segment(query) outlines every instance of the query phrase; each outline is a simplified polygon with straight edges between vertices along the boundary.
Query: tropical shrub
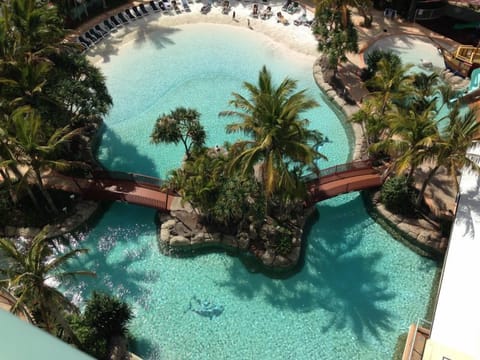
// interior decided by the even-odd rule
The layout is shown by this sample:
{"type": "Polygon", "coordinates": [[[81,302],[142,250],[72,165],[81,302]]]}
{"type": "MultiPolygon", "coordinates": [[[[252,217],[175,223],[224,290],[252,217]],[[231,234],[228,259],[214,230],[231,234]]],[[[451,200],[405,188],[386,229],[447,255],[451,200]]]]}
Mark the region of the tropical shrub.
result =
{"type": "Polygon", "coordinates": [[[88,300],[85,310],[82,315],[75,315],[70,318],[70,323],[81,344],[81,349],[98,359],[107,359],[109,354],[113,337],[129,337],[128,324],[133,318],[133,313],[129,304],[122,302],[119,298],[102,293],[94,292],[91,299],[88,300]]]}
{"type": "Polygon", "coordinates": [[[399,56],[394,53],[390,51],[384,51],[379,49],[375,49],[367,54],[365,61],[367,68],[363,70],[362,76],[362,80],[365,81],[371,79],[375,74],[378,68],[378,64],[380,60],[385,59],[394,66],[401,66],[401,60],[399,56]]]}
{"type": "Polygon", "coordinates": [[[351,19],[350,11],[343,12],[339,9],[326,8],[322,9],[319,8],[315,14],[316,24],[313,30],[314,34],[317,35],[318,43],[318,50],[324,54],[328,64],[328,68],[333,70],[336,75],[338,65],[343,62],[348,61],[346,56],[347,52],[358,53],[358,36],[357,31],[351,19]]]}
{"type": "Polygon", "coordinates": [[[238,224],[241,220],[251,216],[255,218],[263,218],[264,210],[264,194],[259,183],[252,177],[242,177],[238,174],[228,174],[229,159],[233,154],[228,145],[224,145],[227,152],[204,149],[193,153],[192,157],[184,162],[183,167],[174,171],[170,179],[170,186],[180,193],[184,199],[200,210],[208,222],[228,227],[238,224]]]}
{"type": "Polygon", "coordinates": [[[381,192],[381,201],[385,206],[386,208],[394,213],[404,215],[411,215],[413,210],[415,207],[415,193],[406,176],[396,176],[387,180],[382,187],[381,192]]]}
{"type": "Polygon", "coordinates": [[[282,255],[286,255],[290,253],[292,249],[292,237],[287,234],[281,234],[277,240],[276,239],[275,249],[278,254],[282,255]]]}

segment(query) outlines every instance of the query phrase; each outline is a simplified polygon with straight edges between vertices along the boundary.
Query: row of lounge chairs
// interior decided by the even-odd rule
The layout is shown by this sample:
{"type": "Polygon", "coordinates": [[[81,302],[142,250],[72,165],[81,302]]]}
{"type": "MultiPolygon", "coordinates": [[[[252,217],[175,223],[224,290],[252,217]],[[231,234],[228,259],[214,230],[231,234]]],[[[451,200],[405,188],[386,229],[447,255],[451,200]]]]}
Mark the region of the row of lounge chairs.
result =
{"type": "Polygon", "coordinates": [[[173,11],[180,14],[181,10],[179,4],[181,2],[184,12],[191,12],[188,1],[189,0],[167,0],[153,1],[149,1],[149,10],[143,3],[139,5],[128,8],[121,12],[105,20],[101,23],[96,25],[78,37],[78,41],[82,46],[86,50],[114,32],[119,28],[148,15],[152,12],[156,12],[171,13],[173,11]]]}

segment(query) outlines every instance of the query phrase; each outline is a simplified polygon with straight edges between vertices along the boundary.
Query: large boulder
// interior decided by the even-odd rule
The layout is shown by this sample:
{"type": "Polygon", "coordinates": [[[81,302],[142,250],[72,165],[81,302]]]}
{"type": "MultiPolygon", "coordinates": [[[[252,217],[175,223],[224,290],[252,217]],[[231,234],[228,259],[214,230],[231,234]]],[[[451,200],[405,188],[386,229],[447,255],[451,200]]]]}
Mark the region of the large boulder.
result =
{"type": "Polygon", "coordinates": [[[177,246],[181,247],[191,245],[190,240],[183,236],[181,236],[177,235],[170,238],[170,246],[177,246]]]}

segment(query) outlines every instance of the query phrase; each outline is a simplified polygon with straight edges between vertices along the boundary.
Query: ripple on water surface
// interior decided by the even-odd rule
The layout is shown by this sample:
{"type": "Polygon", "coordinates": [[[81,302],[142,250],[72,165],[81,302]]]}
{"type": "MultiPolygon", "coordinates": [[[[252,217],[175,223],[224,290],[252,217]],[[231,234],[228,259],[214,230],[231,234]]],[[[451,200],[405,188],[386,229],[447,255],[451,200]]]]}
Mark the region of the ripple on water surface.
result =
{"type": "MultiPolygon", "coordinates": [[[[80,244],[93,250],[78,260],[81,266],[98,272],[97,280],[86,280],[68,290],[85,299],[93,289],[103,289],[120,296],[134,307],[136,316],[131,328],[138,342],[135,350],[146,359],[390,359],[398,336],[407,330],[409,323],[425,315],[432,280],[436,271],[435,264],[414,254],[393,239],[368,217],[358,194],[349,194],[324,202],[318,206],[320,215],[307,234],[306,261],[301,271],[288,279],[273,279],[251,271],[237,258],[217,253],[182,259],[163,256],[158,252],[153,211],[125,204],[113,204],[92,229],[79,237],[84,239],[80,244]],[[196,305],[196,299],[223,306],[220,316],[202,316],[190,310],[196,305]]],[[[106,123],[106,130],[99,152],[101,161],[111,169],[133,171],[162,176],[181,162],[182,150],[174,146],[150,146],[148,139],[156,116],[179,105],[192,106],[200,111],[209,136],[208,144],[221,143],[228,138],[223,129],[228,120],[217,118],[218,112],[227,108],[231,92],[240,90],[239,85],[244,79],[255,83],[259,68],[267,62],[277,82],[287,75],[299,80],[300,88],[306,88],[320,102],[320,96],[311,76],[313,60],[290,55],[257,33],[214,25],[180,27],[161,48],[154,41],[132,42],[120,48],[118,54],[102,65],[115,105],[106,123]],[[139,69],[128,73],[128,83],[124,69],[139,69]]],[[[332,142],[323,147],[331,165],[346,161],[348,154],[347,138],[339,121],[327,105],[306,114],[313,126],[324,132],[332,142]]]]}

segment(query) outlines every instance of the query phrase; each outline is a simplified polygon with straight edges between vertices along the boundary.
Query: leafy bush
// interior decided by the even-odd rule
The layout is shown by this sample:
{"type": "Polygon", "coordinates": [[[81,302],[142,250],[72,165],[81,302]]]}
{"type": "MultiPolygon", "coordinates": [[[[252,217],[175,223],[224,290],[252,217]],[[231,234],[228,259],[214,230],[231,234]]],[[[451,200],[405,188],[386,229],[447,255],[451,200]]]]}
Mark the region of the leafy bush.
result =
{"type": "Polygon", "coordinates": [[[378,62],[383,59],[385,59],[390,63],[394,64],[394,66],[399,66],[402,64],[399,56],[390,51],[384,51],[376,49],[367,54],[365,61],[367,68],[363,70],[362,77],[362,81],[366,81],[372,78],[375,74],[378,68],[378,62]]]}
{"type": "Polygon", "coordinates": [[[110,343],[113,337],[118,336],[123,336],[128,337],[128,323],[133,319],[133,313],[130,307],[127,303],[122,302],[119,298],[101,293],[94,292],[92,297],[87,304],[84,313],[80,315],[74,315],[70,320],[71,326],[79,340],[82,346],[82,350],[88,353],[98,359],[104,359],[108,358],[110,343]]]}
{"type": "Polygon", "coordinates": [[[402,176],[397,176],[387,180],[382,187],[381,194],[381,201],[389,211],[397,214],[406,215],[411,215],[413,210],[415,207],[415,192],[406,177],[402,176]]]}
{"type": "Polygon", "coordinates": [[[277,253],[281,255],[286,255],[290,253],[292,249],[293,245],[292,244],[292,237],[283,235],[277,239],[275,248],[277,253]]]}

